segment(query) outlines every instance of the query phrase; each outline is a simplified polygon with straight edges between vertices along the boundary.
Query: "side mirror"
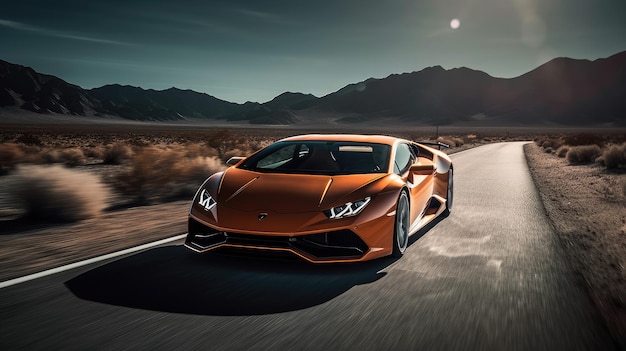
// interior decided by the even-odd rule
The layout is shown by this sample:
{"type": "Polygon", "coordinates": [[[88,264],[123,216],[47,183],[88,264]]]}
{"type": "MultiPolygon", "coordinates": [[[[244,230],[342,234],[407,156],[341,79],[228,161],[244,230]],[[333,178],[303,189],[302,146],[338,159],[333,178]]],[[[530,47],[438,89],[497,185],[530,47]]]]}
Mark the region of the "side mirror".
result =
{"type": "Polygon", "coordinates": [[[433,175],[435,170],[434,164],[429,161],[425,162],[422,162],[412,165],[409,170],[408,177],[408,181],[414,184],[418,183],[424,180],[429,176],[433,175]]]}
{"type": "Polygon", "coordinates": [[[421,175],[430,175],[435,172],[434,171],[434,165],[431,161],[427,163],[419,163],[415,164],[410,167],[409,172],[414,174],[421,175]]]}
{"type": "Polygon", "coordinates": [[[246,158],[244,157],[231,157],[231,158],[227,160],[226,165],[229,166],[233,166],[237,164],[244,159],[246,158]]]}

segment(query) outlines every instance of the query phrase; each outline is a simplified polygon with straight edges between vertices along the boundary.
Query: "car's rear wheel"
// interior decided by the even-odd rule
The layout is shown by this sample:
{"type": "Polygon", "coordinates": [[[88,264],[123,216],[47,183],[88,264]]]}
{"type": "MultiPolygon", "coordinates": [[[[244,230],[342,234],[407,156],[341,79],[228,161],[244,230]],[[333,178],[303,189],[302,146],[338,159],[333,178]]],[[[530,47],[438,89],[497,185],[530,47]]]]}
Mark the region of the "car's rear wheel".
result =
{"type": "Polygon", "coordinates": [[[447,186],[446,203],[445,213],[447,216],[451,212],[453,204],[453,188],[454,184],[453,179],[453,169],[452,167],[449,169],[447,186]]]}
{"type": "Polygon", "coordinates": [[[393,239],[393,251],[392,255],[395,257],[401,257],[405,251],[408,245],[410,218],[410,210],[408,197],[405,191],[401,191],[396,208],[394,232],[393,239]]]}

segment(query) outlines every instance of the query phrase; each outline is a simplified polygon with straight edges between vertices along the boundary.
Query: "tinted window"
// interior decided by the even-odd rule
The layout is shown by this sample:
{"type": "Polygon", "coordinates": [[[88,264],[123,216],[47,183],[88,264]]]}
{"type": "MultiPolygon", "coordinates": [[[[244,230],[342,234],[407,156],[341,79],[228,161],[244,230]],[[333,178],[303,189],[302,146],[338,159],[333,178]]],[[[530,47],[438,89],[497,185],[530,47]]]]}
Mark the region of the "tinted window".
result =
{"type": "Polygon", "coordinates": [[[391,146],[383,144],[348,142],[322,141],[295,141],[291,142],[279,142],[269,146],[244,161],[239,168],[262,172],[317,174],[357,174],[386,172],[388,168],[391,146]]]}

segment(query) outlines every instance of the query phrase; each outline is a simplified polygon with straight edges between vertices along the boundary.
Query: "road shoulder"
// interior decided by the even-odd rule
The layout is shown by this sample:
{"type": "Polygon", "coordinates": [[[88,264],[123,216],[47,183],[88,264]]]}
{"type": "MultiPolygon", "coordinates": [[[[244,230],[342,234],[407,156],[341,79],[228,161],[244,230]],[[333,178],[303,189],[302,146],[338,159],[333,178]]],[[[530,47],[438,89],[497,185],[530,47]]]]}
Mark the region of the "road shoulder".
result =
{"type": "Polygon", "coordinates": [[[532,142],[523,146],[533,179],[538,189],[547,214],[553,225],[576,272],[581,275],[588,293],[611,332],[622,348],[626,348],[626,259],[626,208],[623,198],[616,187],[614,177],[607,177],[599,166],[570,166],[565,159],[552,155],[548,155],[532,142]]]}

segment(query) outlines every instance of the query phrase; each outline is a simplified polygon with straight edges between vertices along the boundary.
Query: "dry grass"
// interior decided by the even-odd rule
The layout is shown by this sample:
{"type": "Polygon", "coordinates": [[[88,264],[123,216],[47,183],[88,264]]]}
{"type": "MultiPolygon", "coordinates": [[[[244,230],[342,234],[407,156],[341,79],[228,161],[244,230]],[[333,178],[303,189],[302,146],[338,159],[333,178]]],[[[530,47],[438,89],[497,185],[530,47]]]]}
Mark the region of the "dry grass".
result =
{"type": "Polygon", "coordinates": [[[57,165],[51,166],[44,166],[31,165],[27,166],[20,166],[11,177],[14,185],[9,191],[9,197],[23,209],[24,216],[31,219],[56,222],[70,222],[84,219],[98,215],[108,205],[109,190],[102,184],[97,176],[84,172],[67,169],[57,165]]]}

